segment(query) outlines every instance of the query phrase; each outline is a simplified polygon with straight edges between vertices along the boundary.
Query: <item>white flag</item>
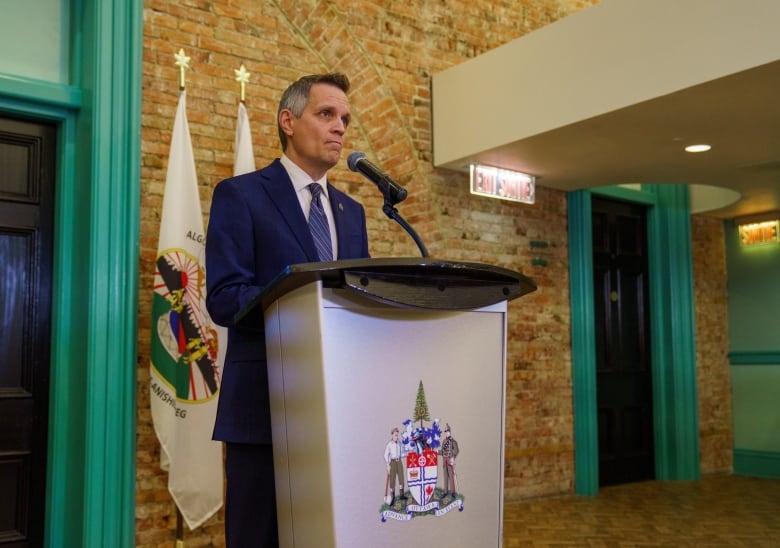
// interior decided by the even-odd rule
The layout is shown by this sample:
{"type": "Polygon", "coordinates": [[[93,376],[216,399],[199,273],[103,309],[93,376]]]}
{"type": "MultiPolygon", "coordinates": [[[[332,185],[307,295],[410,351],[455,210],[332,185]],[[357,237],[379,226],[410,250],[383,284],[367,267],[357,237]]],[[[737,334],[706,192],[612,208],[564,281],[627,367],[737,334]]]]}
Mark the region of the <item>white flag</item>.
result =
{"type": "Polygon", "coordinates": [[[255,167],[251,134],[248,115],[243,101],[239,103],[234,148],[234,175],[238,175],[254,171],[255,167]]]}
{"type": "MultiPolygon", "coordinates": [[[[255,171],[255,164],[253,150],[251,133],[248,115],[243,101],[241,101],[238,108],[237,123],[234,144],[234,166],[233,175],[239,175],[255,171]]],[[[217,360],[217,366],[220,376],[224,366],[225,354],[227,346],[227,330],[225,327],[214,325],[220,342],[217,360]]]]}
{"type": "Polygon", "coordinates": [[[168,489],[190,529],[199,527],[223,505],[223,476],[222,443],[211,440],[215,417],[221,377],[217,364],[220,340],[205,308],[205,236],[194,159],[186,114],[186,92],[182,90],[173,127],[160,230],[152,305],[150,389],[152,417],[156,433],[162,447],[161,466],[169,472],[168,489]]]}

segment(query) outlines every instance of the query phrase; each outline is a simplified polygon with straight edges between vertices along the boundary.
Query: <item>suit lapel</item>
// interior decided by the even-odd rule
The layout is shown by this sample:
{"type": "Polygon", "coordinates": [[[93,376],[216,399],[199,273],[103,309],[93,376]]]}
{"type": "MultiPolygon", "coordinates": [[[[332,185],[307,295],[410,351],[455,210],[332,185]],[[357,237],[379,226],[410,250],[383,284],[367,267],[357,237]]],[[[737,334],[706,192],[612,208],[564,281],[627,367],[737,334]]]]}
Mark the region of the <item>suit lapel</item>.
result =
{"type": "Polygon", "coordinates": [[[309,261],[319,261],[315,245],[292,183],[286,171],[278,159],[260,172],[263,187],[266,191],[268,196],[280,213],[282,218],[287,225],[304,251],[309,261]]]}

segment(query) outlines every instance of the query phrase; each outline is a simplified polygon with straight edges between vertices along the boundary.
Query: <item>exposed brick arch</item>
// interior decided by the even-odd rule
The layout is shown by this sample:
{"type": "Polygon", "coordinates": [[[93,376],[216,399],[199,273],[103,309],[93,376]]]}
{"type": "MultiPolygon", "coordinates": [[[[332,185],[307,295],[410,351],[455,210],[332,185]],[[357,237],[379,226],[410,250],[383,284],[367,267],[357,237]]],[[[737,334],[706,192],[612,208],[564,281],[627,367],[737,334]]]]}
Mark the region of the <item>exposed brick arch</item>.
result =
{"type": "MultiPolygon", "coordinates": [[[[368,46],[350,30],[348,15],[331,4],[319,2],[314,5],[304,5],[294,0],[284,0],[277,3],[278,8],[298,40],[302,41],[326,71],[338,71],[347,74],[351,79],[350,101],[353,113],[353,124],[349,132],[353,135],[357,133],[367,146],[364,151],[369,157],[374,156],[379,164],[401,184],[410,187],[410,197],[403,205],[403,215],[411,214],[418,220],[430,218],[429,200],[416,198],[415,190],[423,191],[424,183],[416,184],[418,175],[432,169],[417,158],[413,136],[409,132],[411,125],[403,113],[404,107],[387,84],[384,74],[373,60],[368,46]]],[[[394,255],[415,253],[413,243],[397,226],[390,235],[391,242],[372,237],[372,252],[394,255]]],[[[363,193],[364,203],[371,209],[379,209],[380,201],[376,192],[363,193]]],[[[387,237],[386,221],[380,219],[373,224],[383,237],[387,237]]],[[[415,100],[409,96],[409,104],[415,100]]]]}
{"type": "Polygon", "coordinates": [[[386,85],[380,71],[373,62],[359,39],[351,33],[346,18],[334,8],[333,4],[319,3],[312,6],[302,5],[300,1],[286,0],[278,3],[279,9],[299,32],[301,37],[320,59],[327,70],[344,72],[351,78],[353,87],[350,93],[350,99],[359,128],[365,136],[372,151],[384,167],[402,182],[410,178],[418,169],[412,140],[407,130],[408,123],[404,120],[397,102],[386,85]]]}

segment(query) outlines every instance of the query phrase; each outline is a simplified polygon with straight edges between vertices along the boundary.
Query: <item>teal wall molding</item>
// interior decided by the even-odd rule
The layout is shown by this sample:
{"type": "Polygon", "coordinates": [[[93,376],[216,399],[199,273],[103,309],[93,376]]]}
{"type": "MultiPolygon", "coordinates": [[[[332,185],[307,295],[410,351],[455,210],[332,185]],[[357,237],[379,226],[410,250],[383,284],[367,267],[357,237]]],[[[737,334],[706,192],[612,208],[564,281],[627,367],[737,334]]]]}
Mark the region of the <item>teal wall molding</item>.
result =
{"type": "Polygon", "coordinates": [[[597,495],[599,486],[598,475],[599,462],[596,387],[596,363],[594,309],[591,192],[583,190],[569,193],[567,197],[570,280],[572,376],[573,387],[575,462],[575,493],[588,496],[597,495]]]}
{"type": "Polygon", "coordinates": [[[47,82],[0,73],[0,92],[6,99],[14,99],[68,109],[77,109],[82,106],[83,96],[81,89],[64,84],[47,82]]]}
{"type": "Polygon", "coordinates": [[[700,457],[696,371],[695,324],[689,188],[682,184],[654,184],[641,187],[656,196],[656,206],[648,209],[648,229],[651,322],[651,349],[653,365],[655,443],[656,457],[656,478],[666,480],[691,480],[700,478],[700,457]]]}
{"type": "Polygon", "coordinates": [[[690,215],[687,185],[642,185],[641,190],[619,187],[612,187],[568,193],[569,250],[572,332],[572,363],[575,453],[575,493],[582,495],[595,495],[598,491],[598,433],[597,426],[595,345],[591,214],[591,193],[648,205],[649,282],[651,298],[652,351],[654,392],[653,396],[657,478],[672,480],[698,479],[700,475],[700,460],[695,352],[695,333],[690,215]]]}
{"type": "Polygon", "coordinates": [[[734,473],[740,475],[765,478],[771,478],[780,479],[780,453],[774,452],[759,451],[740,449],[734,449],[734,473]]]}
{"type": "Polygon", "coordinates": [[[141,86],[143,0],[120,2],[85,0],[81,55],[73,57],[81,60],[81,86],[89,100],[78,129],[92,136],[90,150],[78,158],[77,172],[90,182],[87,207],[88,211],[87,260],[83,274],[89,297],[86,301],[87,354],[81,358],[85,361],[84,481],[81,496],[84,546],[135,546],[135,438],[136,410],[138,263],[139,251],[141,86]]]}
{"type": "Polygon", "coordinates": [[[770,352],[735,351],[728,354],[730,365],[734,366],[745,365],[776,365],[780,366],[780,350],[776,351],[770,352]]]}

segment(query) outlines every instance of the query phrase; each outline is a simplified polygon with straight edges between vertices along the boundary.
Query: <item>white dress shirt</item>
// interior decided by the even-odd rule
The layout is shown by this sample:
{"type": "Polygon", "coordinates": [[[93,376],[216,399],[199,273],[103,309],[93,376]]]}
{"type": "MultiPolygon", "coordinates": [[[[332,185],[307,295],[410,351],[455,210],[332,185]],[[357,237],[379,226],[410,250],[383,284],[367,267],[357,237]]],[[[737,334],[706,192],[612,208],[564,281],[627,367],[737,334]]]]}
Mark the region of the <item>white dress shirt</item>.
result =
{"type": "Polygon", "coordinates": [[[338,245],[334,219],[327,189],[327,178],[323,177],[317,181],[313,181],[310,176],[290,159],[286,155],[282,154],[280,161],[291,179],[300,204],[305,216],[308,222],[312,199],[311,191],[308,189],[308,185],[313,182],[320,184],[322,188],[321,197],[321,201],[329,224],[334,260],[338,257],[338,245]]]}

